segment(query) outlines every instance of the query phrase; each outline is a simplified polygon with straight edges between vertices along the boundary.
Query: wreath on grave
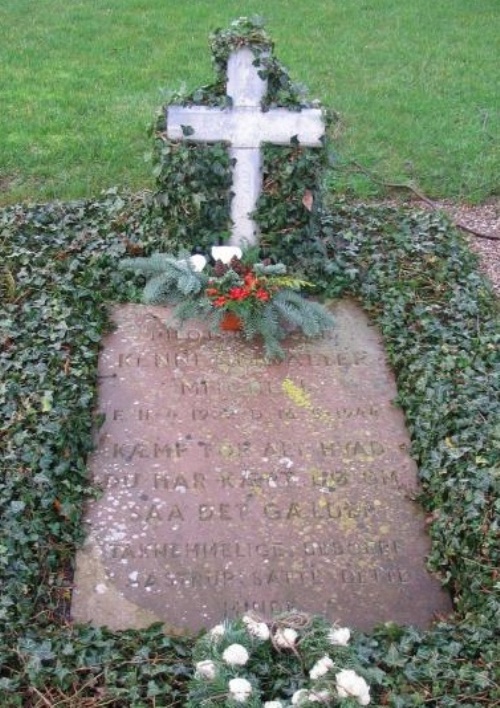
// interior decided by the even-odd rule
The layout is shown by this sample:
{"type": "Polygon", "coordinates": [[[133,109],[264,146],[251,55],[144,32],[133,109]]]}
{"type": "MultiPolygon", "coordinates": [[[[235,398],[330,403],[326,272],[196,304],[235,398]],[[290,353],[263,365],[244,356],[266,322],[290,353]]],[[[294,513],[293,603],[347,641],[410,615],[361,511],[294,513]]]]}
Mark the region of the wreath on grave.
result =
{"type": "Polygon", "coordinates": [[[289,274],[284,264],[258,260],[258,249],[250,249],[244,252],[238,247],[212,247],[212,264],[201,254],[190,255],[186,253],[176,256],[168,254],[156,253],[147,258],[125,259],[119,264],[123,268],[133,270],[148,278],[143,294],[144,301],[149,304],[176,305],[170,323],[182,325],[186,320],[197,319],[207,322],[212,329],[240,330],[248,341],[258,336],[262,337],[267,359],[284,358],[285,352],[279,343],[294,329],[299,329],[307,337],[318,337],[334,326],[334,319],[327,309],[319,303],[302,296],[300,290],[313,285],[302,279],[289,274]]]}
{"type": "Polygon", "coordinates": [[[276,617],[271,623],[250,612],[239,619],[215,626],[198,640],[193,650],[194,675],[190,683],[187,708],[223,706],[229,708],[244,704],[248,708],[287,708],[291,706],[306,708],[320,705],[329,706],[367,706],[371,701],[369,682],[379,684],[384,672],[362,665],[356,652],[350,644],[351,631],[345,627],[333,626],[321,617],[311,617],[303,613],[291,612],[276,617]]]}

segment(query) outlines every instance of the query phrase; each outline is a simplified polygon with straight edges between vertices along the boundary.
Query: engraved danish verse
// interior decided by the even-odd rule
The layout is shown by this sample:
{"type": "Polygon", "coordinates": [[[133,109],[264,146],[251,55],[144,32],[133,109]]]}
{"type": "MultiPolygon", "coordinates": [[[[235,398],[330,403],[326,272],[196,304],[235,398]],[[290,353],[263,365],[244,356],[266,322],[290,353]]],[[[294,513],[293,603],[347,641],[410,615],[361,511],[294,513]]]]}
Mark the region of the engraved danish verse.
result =
{"type": "Polygon", "coordinates": [[[292,334],[286,344],[287,357],[283,363],[266,364],[259,348],[236,335],[207,332],[201,324],[178,332],[166,328],[164,308],[129,305],[116,308],[113,317],[118,328],[106,340],[100,359],[99,411],[105,421],[96,435],[96,451],[90,463],[94,481],[103,494],[88,510],[89,544],[98,558],[105,579],[92,589],[92,577],[86,583],[84,554],[78,564],[73,612],[77,620],[90,621],[96,597],[111,591],[177,629],[194,631],[244,611],[255,610],[265,615],[292,608],[318,613],[364,629],[388,620],[425,626],[434,613],[446,610],[449,601],[424,566],[429,547],[421,511],[412,499],[418,491],[415,465],[408,453],[409,442],[401,412],[391,403],[397,392],[377,333],[354,303],[342,302],[336,308],[337,326],[330,336],[310,342],[292,334]]]}

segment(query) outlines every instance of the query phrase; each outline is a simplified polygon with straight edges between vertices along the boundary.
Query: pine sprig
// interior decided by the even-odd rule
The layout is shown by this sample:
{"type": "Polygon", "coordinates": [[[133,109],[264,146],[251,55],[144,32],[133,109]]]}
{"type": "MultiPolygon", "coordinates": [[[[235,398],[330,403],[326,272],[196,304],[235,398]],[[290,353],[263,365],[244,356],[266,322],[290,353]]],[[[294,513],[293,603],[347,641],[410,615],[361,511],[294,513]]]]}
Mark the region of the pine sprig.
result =
{"type": "Polygon", "coordinates": [[[207,279],[204,274],[195,270],[189,259],[188,254],[181,254],[177,257],[172,255],[156,253],[147,258],[125,259],[120,262],[119,267],[124,269],[133,270],[138,274],[144,276],[148,281],[143,292],[143,301],[149,304],[174,304],[186,297],[196,296],[200,295],[206,285],[207,279]]]}
{"type": "Polygon", "coordinates": [[[334,326],[334,318],[324,307],[317,302],[305,299],[297,292],[286,289],[278,292],[272,303],[282,318],[292,323],[303,331],[306,336],[313,337],[318,336],[334,326]]]}
{"type": "Polygon", "coordinates": [[[234,256],[228,264],[218,261],[205,271],[196,270],[188,253],[182,253],[178,256],[156,253],[148,258],[126,259],[119,264],[121,268],[133,270],[147,279],[143,294],[144,303],[176,306],[172,318],[181,325],[188,319],[203,319],[214,329],[218,327],[226,312],[233,312],[240,318],[244,337],[249,341],[259,336],[263,339],[266,359],[284,359],[285,353],[280,343],[292,329],[299,329],[308,337],[319,336],[334,325],[334,320],[330,313],[318,303],[302,298],[300,289],[311,286],[306,280],[287,274],[285,264],[251,263],[249,254],[244,254],[241,259],[234,256]]]}

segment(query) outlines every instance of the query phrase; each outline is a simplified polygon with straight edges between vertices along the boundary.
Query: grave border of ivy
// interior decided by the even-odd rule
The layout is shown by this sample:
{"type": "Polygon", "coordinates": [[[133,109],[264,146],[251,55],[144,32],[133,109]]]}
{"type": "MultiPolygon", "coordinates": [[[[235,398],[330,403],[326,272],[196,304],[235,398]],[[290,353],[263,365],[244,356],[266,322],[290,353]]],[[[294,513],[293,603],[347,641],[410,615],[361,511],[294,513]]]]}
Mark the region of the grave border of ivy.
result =
{"type": "MultiPolygon", "coordinates": [[[[190,167],[183,172],[157,161],[158,190],[152,201],[110,192],[98,200],[63,204],[16,206],[0,210],[1,294],[0,366],[7,376],[0,384],[2,475],[0,479],[0,690],[9,696],[10,706],[39,706],[66,700],[88,705],[134,706],[183,705],[190,676],[192,640],[165,636],[159,624],[142,631],[111,632],[105,628],[72,626],[68,615],[74,552],[83,539],[82,506],[92,494],[85,463],[92,446],[92,407],[96,399],[96,368],[99,343],[108,326],[106,310],[108,302],[138,299],[138,282],[115,269],[120,257],[199,242],[203,247],[220,228],[180,232],[175,224],[200,217],[196,202],[184,213],[185,201],[170,222],[161,203],[162,180],[206,177],[213,166],[208,153],[183,145],[174,147],[190,167]]],[[[266,149],[267,176],[257,214],[268,253],[297,267],[328,297],[356,297],[381,329],[398,384],[398,401],[404,410],[423,487],[420,500],[428,516],[432,547],[430,563],[453,594],[456,615],[440,620],[429,632],[386,625],[354,638],[362,661],[383,671],[378,704],[407,708],[420,705],[481,706],[500,701],[500,688],[494,681],[496,654],[494,631],[499,614],[498,551],[495,545],[499,522],[498,467],[500,452],[498,357],[500,338],[497,301],[461,236],[440,215],[323,202],[318,179],[325,154],[294,147],[266,149]]],[[[215,197],[222,200],[221,215],[228,205],[225,151],[221,149],[215,197]]],[[[292,86],[278,64],[271,85],[284,90],[281,102],[299,102],[292,86]]],[[[217,32],[222,48],[235,41],[247,41],[257,23],[250,21],[241,40],[232,33],[217,32]]]]}
{"type": "MultiPolygon", "coordinates": [[[[66,618],[73,553],[82,540],[81,507],[92,493],[84,464],[92,443],[92,406],[96,393],[96,367],[99,342],[107,327],[106,306],[109,301],[137,299],[137,282],[116,272],[116,261],[134,248],[150,251],[158,245],[158,228],[147,225],[148,206],[111,194],[99,202],[5,208],[0,211],[3,304],[0,363],[7,375],[0,392],[3,426],[0,441],[4,464],[0,492],[1,509],[0,688],[13,698],[11,705],[36,705],[36,695],[58,691],[80,697],[104,695],[114,705],[148,706],[163,699],[166,705],[182,705],[191,668],[191,641],[164,636],[159,625],[143,631],[112,632],[103,628],[75,627],[66,618]]],[[[454,594],[455,617],[441,620],[430,632],[385,625],[355,639],[362,659],[384,670],[384,704],[403,707],[432,703],[433,695],[444,706],[493,705],[499,689],[492,684],[496,649],[494,630],[499,611],[497,530],[499,505],[494,476],[500,453],[498,359],[498,304],[461,236],[439,215],[340,205],[322,215],[322,239],[310,242],[311,270],[330,283],[329,295],[356,297],[382,329],[389,359],[397,375],[399,401],[404,410],[423,486],[421,501],[432,522],[429,527],[433,545],[431,564],[454,594]],[[327,248],[326,258],[315,260],[316,248],[327,248]]]]}

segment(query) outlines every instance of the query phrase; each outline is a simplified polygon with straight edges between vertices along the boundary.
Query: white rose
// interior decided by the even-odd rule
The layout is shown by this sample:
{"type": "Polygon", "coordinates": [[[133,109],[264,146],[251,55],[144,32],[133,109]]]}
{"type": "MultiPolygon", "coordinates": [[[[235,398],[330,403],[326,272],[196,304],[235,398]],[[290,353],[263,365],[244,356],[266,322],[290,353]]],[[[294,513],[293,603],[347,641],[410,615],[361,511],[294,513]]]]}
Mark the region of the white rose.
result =
{"type": "Polygon", "coordinates": [[[301,702],[306,702],[304,701],[309,700],[309,691],[305,689],[299,689],[299,690],[295,692],[292,696],[291,701],[292,705],[295,705],[300,706],[301,702]]]}
{"type": "Polygon", "coordinates": [[[215,640],[217,640],[224,636],[225,632],[225,628],[223,624],[219,624],[215,626],[214,626],[209,632],[210,637],[215,640]]]}
{"type": "Polygon", "coordinates": [[[330,700],[331,696],[329,692],[325,690],[321,691],[308,690],[304,689],[301,689],[293,694],[291,701],[292,705],[296,705],[300,707],[302,704],[309,703],[320,703],[326,704],[330,700]]]}
{"type": "Polygon", "coordinates": [[[199,254],[195,254],[190,257],[189,261],[193,269],[197,272],[201,272],[204,268],[207,262],[207,260],[203,255],[199,254]]]}
{"type": "Polygon", "coordinates": [[[336,685],[339,697],[343,698],[352,697],[356,699],[360,705],[368,705],[370,702],[369,687],[365,680],[352,670],[342,670],[335,675],[336,685]]]}
{"type": "Polygon", "coordinates": [[[274,640],[277,646],[281,648],[291,648],[294,646],[298,636],[298,633],[293,629],[291,628],[277,629],[274,635],[274,640]]]}
{"type": "Polygon", "coordinates": [[[326,655],[317,661],[311,669],[309,673],[311,679],[315,680],[325,675],[334,665],[334,663],[329,656],[326,655]]]}
{"type": "Polygon", "coordinates": [[[248,616],[244,616],[242,620],[245,625],[248,632],[253,636],[263,641],[269,639],[270,635],[270,631],[268,625],[264,622],[257,622],[252,618],[248,616]]]}
{"type": "Polygon", "coordinates": [[[229,689],[231,696],[236,702],[240,702],[244,703],[251,694],[252,692],[252,687],[251,683],[247,680],[243,678],[236,678],[229,681],[229,689]]]}
{"type": "Polygon", "coordinates": [[[213,246],[211,249],[211,254],[215,261],[219,260],[225,264],[229,264],[232,258],[235,257],[241,259],[242,255],[242,251],[239,247],[225,246],[213,246]]]}
{"type": "Polygon", "coordinates": [[[351,634],[349,628],[343,628],[333,628],[329,631],[328,638],[332,645],[343,646],[347,646],[350,639],[351,634]]]}
{"type": "Polygon", "coordinates": [[[317,703],[319,702],[323,704],[328,704],[328,702],[331,698],[331,695],[328,690],[316,691],[313,690],[309,692],[308,701],[312,703],[317,703]]]}
{"type": "Polygon", "coordinates": [[[268,701],[263,704],[263,708],[283,708],[283,705],[281,701],[277,700],[276,701],[272,700],[274,701],[268,701]]]}
{"type": "Polygon", "coordinates": [[[225,649],[223,653],[222,657],[225,663],[231,666],[243,666],[247,663],[249,658],[249,654],[246,648],[239,644],[232,644],[225,649]]]}
{"type": "Polygon", "coordinates": [[[205,660],[196,663],[195,666],[196,673],[198,677],[205,678],[211,680],[215,678],[217,671],[216,665],[213,661],[209,660],[205,660]]]}

